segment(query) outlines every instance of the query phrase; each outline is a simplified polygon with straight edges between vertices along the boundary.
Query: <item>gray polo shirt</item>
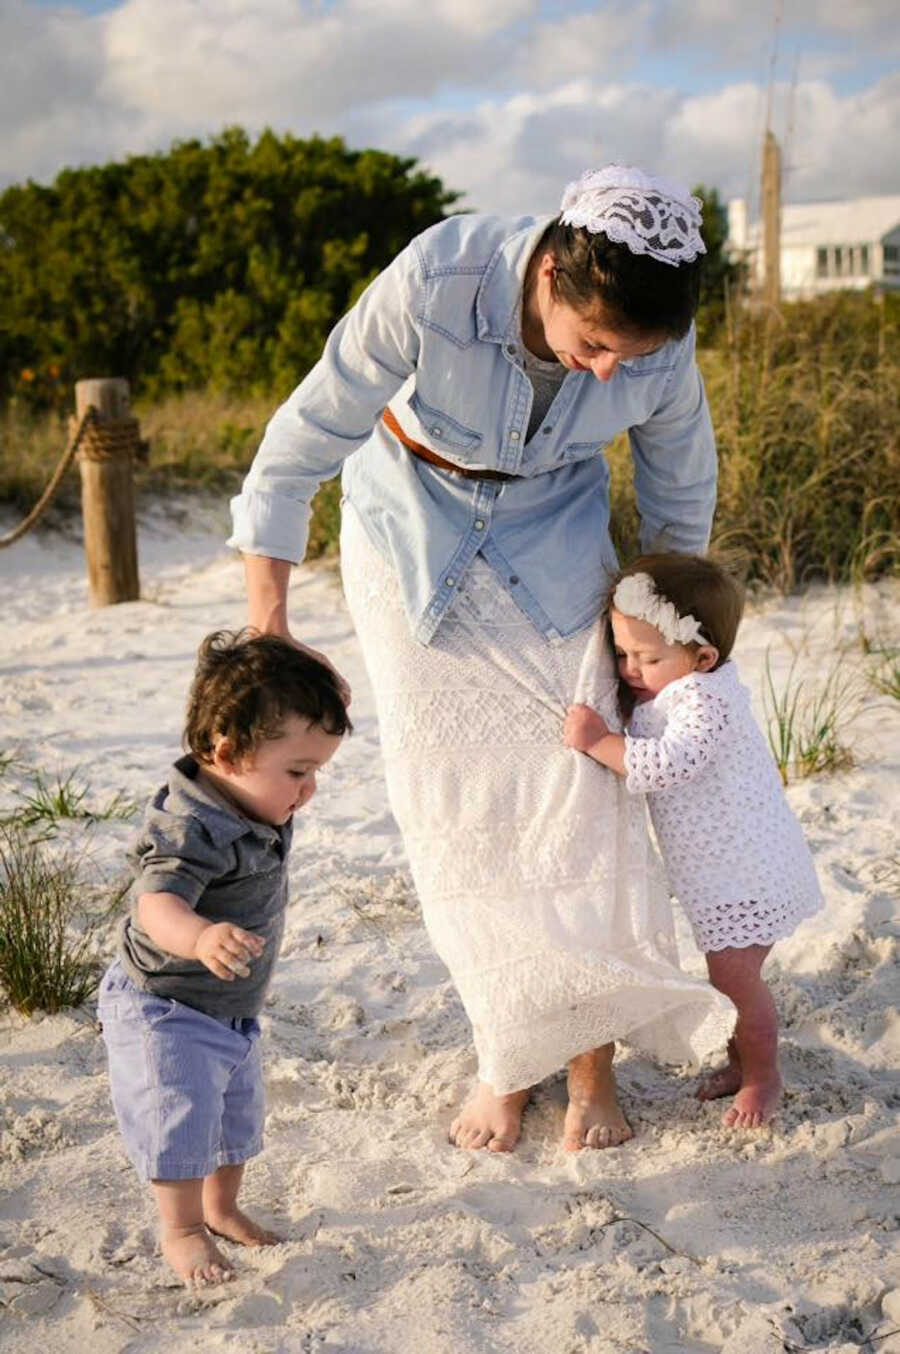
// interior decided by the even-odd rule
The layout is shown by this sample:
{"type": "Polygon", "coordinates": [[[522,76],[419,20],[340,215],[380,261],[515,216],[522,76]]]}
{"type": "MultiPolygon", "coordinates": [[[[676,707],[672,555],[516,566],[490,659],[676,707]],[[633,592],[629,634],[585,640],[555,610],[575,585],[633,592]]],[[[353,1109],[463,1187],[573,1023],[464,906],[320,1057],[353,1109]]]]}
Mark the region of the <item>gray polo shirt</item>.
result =
{"type": "Polygon", "coordinates": [[[196,759],[185,755],[174,764],[167,783],[159,788],[149,802],[141,829],[128,857],[135,874],[130,912],[120,928],[118,960],[138,987],[159,996],[170,997],[217,1018],[253,1017],[261,1009],[282,939],[287,898],[287,862],[292,836],[292,822],[276,827],[247,817],[199,775],[196,759]],[[173,892],[210,922],[230,921],[265,938],[263,955],[250,961],[250,975],[229,982],[219,978],[198,961],[178,958],[160,949],[141,927],[136,902],[142,893],[173,892]]]}

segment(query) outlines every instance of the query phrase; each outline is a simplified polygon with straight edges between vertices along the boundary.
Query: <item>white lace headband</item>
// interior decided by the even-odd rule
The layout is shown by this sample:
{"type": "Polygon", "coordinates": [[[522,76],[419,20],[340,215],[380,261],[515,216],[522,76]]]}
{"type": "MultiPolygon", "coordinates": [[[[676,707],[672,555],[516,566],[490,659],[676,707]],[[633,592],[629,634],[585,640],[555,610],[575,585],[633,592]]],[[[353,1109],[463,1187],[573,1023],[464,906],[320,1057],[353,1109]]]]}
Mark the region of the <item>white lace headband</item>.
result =
{"type": "Polygon", "coordinates": [[[612,597],[612,605],[623,615],[646,622],[658,630],[668,644],[710,643],[702,631],[701,623],[691,614],[681,616],[672,602],[659,593],[651,576],[647,573],[639,572],[627,576],[617,584],[612,597]]]}
{"type": "Polygon", "coordinates": [[[562,198],[560,219],[563,224],[585,228],[591,233],[603,232],[610,240],[625,244],[632,253],[649,255],[657,260],[674,266],[694,260],[707,252],[700,233],[702,221],[702,202],[684,188],[667,180],[650,175],[635,167],[613,164],[598,170],[585,171],[580,178],[567,186],[562,198]]]}

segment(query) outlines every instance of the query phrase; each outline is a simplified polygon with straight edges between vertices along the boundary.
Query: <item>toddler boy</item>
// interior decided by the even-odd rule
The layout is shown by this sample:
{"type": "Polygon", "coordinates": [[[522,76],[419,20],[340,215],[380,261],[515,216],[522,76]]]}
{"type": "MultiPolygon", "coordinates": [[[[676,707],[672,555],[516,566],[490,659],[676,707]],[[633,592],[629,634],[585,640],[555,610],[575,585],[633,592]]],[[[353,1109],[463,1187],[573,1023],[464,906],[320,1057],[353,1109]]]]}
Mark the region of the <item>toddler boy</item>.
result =
{"type": "Polygon", "coordinates": [[[190,695],[184,739],[189,752],[173,765],[167,782],[153,794],[129,861],[135,870],[132,906],[120,932],[116,958],[101,982],[98,1011],[108,1052],[112,1099],[127,1151],[142,1179],[151,1181],[160,1217],[162,1254],[185,1283],[207,1284],[233,1278],[233,1269],[213,1241],[213,1235],[252,1247],[280,1240],[244,1214],[236,1204],[245,1162],[261,1150],[264,1109],[258,1019],[282,940],[293,814],[307,803],[316,789],[316,775],[352,728],[334,671],[302,650],[271,634],[216,632],[203,641],[190,695]]]}

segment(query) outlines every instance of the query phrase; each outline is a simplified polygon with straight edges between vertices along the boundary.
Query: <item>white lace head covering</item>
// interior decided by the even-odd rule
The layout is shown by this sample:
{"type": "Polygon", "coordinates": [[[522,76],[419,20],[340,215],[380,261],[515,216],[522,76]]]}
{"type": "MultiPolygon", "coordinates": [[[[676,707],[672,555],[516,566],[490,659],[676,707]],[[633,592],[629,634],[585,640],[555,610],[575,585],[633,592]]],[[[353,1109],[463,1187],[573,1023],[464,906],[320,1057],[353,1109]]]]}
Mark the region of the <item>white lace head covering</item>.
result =
{"type": "Polygon", "coordinates": [[[654,581],[648,573],[638,572],[620,580],[613,593],[612,606],[623,615],[646,622],[658,630],[668,644],[711,643],[702,632],[701,624],[692,614],[680,615],[673,603],[658,592],[654,581]]]}
{"type": "Polygon", "coordinates": [[[591,233],[603,232],[610,240],[625,244],[632,253],[649,255],[657,260],[674,266],[694,260],[707,252],[700,233],[702,221],[702,202],[684,187],[646,173],[636,167],[613,164],[600,169],[585,171],[578,180],[570,183],[563,194],[560,218],[563,224],[585,228],[591,233]]]}

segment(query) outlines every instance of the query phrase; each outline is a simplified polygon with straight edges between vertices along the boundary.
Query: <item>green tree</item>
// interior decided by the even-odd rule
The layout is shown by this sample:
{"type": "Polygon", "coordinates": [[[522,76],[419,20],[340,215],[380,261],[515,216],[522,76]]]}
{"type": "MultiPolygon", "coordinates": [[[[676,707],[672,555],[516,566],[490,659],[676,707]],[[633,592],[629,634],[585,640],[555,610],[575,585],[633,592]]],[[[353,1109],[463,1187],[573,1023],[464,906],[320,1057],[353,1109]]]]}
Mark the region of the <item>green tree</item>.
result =
{"type": "Polygon", "coordinates": [[[331,327],[364,287],[414,235],[440,219],[458,196],[416,167],[416,161],[375,150],[349,151],[340,138],[302,140],[265,131],[253,143],[240,128],[227,129],[207,143],[192,140],[174,144],[168,152],[60,174],[50,187],[28,182],[0,193],[0,402],[14,395],[46,405],[50,387],[68,390],[73,380],[89,375],[126,375],[137,389],[152,393],[210,384],[224,390],[257,390],[299,379],[314,361],[331,327]]]}
{"type": "Polygon", "coordinates": [[[697,321],[699,341],[705,343],[712,342],[725,317],[726,298],[741,281],[741,265],[729,257],[727,246],[728,227],[727,210],[719,196],[718,190],[699,184],[692,190],[702,203],[702,220],[701,233],[706,249],[701,287],[700,308],[697,321]]]}

